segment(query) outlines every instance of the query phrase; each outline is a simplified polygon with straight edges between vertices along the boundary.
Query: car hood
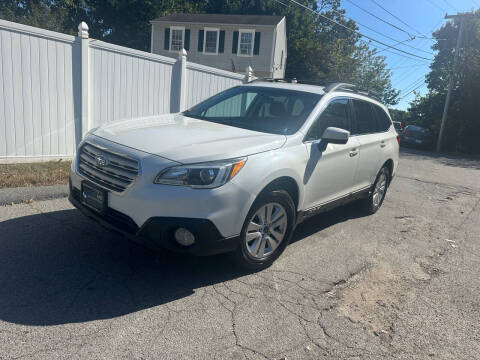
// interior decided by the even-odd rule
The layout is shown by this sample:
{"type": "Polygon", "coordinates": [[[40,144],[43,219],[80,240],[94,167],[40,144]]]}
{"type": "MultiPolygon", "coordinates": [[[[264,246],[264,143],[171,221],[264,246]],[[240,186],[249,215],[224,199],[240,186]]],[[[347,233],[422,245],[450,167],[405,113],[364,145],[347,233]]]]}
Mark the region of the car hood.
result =
{"type": "Polygon", "coordinates": [[[286,139],[284,135],[269,134],[206,121],[195,119],[178,114],[168,114],[159,116],[121,121],[104,125],[93,131],[92,134],[110,141],[142,151],[182,163],[189,163],[219,160],[246,156],[279,148],[285,143],[286,139]]]}

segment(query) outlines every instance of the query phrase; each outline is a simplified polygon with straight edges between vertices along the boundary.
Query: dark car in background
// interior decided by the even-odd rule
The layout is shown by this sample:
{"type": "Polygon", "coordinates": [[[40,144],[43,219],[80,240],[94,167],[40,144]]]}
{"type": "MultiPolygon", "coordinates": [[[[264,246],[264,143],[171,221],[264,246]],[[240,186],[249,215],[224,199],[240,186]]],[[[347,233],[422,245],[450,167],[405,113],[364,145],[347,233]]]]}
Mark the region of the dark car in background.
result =
{"type": "Polygon", "coordinates": [[[433,136],[432,132],[428,129],[420,126],[414,125],[409,125],[404,128],[403,133],[401,139],[401,146],[412,146],[424,148],[431,148],[433,145],[433,136]]]}

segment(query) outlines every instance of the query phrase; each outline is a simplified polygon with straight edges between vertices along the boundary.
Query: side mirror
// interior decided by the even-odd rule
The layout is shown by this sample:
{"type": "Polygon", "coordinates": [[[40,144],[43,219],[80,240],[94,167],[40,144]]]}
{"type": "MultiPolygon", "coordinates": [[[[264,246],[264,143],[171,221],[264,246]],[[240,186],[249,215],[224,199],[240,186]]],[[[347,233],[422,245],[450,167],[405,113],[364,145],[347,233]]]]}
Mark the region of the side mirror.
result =
{"type": "Polygon", "coordinates": [[[350,132],[346,130],[334,127],[327,127],[321,137],[322,142],[326,144],[328,143],[337,144],[346,144],[348,141],[350,134],[350,132]]]}

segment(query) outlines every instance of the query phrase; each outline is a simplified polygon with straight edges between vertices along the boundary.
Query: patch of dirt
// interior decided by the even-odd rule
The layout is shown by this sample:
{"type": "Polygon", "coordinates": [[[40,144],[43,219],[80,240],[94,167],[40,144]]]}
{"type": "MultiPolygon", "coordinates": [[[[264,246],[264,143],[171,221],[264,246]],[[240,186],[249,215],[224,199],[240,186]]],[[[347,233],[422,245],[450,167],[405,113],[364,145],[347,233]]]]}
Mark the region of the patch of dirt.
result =
{"type": "Polygon", "coordinates": [[[354,322],[363,324],[366,328],[371,328],[375,335],[387,335],[393,331],[393,323],[396,317],[395,310],[398,310],[399,301],[396,295],[399,290],[396,283],[398,283],[390,265],[386,263],[381,263],[376,265],[362,275],[358,281],[343,289],[342,296],[338,309],[341,314],[354,322]]]}
{"type": "Polygon", "coordinates": [[[410,263],[406,272],[400,273],[394,270],[391,265],[384,261],[377,261],[375,265],[359,274],[346,283],[337,293],[339,314],[346,317],[352,322],[361,324],[367,329],[371,329],[374,334],[388,340],[393,333],[396,319],[401,316],[401,305],[415,299],[415,284],[423,283],[444,273],[429,259],[425,257],[418,257],[410,263]]]}

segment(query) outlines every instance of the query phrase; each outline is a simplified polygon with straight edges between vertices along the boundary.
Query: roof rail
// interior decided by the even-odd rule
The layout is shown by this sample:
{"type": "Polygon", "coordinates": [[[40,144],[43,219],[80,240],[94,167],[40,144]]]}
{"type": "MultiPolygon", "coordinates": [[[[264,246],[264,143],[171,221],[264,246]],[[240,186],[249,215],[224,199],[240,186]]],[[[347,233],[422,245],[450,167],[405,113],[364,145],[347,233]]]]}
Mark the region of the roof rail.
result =
{"type": "Polygon", "coordinates": [[[324,91],[327,93],[329,92],[336,91],[355,91],[357,87],[355,85],[347,83],[335,82],[337,83],[332,83],[325,87],[324,91]]]}
{"type": "Polygon", "coordinates": [[[325,93],[336,91],[342,91],[351,92],[367,96],[379,101],[381,101],[380,95],[377,93],[360,88],[356,85],[347,83],[342,83],[336,82],[338,83],[334,83],[330,84],[324,89],[325,93]]]}
{"type": "Polygon", "coordinates": [[[297,82],[296,78],[289,79],[281,78],[274,78],[265,77],[261,78],[257,78],[251,81],[250,83],[253,82],[261,81],[270,82],[291,83],[297,83],[297,82]]]}
{"type": "MultiPolygon", "coordinates": [[[[370,97],[378,101],[381,101],[380,95],[377,93],[363,89],[354,84],[346,83],[336,82],[324,87],[324,92],[327,93],[337,91],[342,91],[355,93],[370,97]]],[[[321,84],[311,80],[298,80],[298,82],[296,78],[289,79],[281,78],[273,78],[265,77],[261,78],[256,78],[249,83],[261,81],[268,82],[293,83],[300,83],[305,84],[322,86],[321,84]]]]}

